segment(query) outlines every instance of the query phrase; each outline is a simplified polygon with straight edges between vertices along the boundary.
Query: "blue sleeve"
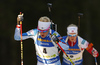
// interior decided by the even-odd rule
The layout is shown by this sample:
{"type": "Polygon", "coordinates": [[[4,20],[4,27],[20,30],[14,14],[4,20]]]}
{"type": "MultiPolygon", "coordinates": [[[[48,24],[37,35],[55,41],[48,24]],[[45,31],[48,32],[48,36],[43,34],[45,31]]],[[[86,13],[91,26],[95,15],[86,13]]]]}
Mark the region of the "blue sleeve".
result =
{"type": "Polygon", "coordinates": [[[36,29],[31,29],[33,30],[29,30],[28,32],[21,34],[24,36],[35,36],[37,34],[38,30],[36,29]]]}
{"type": "MultiPolygon", "coordinates": [[[[23,35],[22,40],[24,40],[29,38],[33,38],[31,37],[34,36],[37,34],[38,30],[37,29],[33,29],[31,30],[27,31],[29,32],[22,33],[22,37],[23,35]]],[[[15,30],[14,39],[19,41],[20,39],[21,41],[20,29],[21,28],[16,28],[15,30]]]]}
{"type": "Polygon", "coordinates": [[[66,40],[67,36],[65,36],[61,37],[65,40],[66,40]]]}

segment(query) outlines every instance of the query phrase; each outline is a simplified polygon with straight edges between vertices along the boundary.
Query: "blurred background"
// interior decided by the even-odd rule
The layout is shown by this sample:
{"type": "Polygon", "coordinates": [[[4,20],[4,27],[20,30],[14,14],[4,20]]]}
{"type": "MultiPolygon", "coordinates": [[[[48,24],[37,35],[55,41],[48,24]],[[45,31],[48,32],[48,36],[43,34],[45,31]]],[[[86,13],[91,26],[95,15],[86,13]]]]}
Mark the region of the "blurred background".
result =
{"type": "MultiPolygon", "coordinates": [[[[49,18],[49,13],[47,3],[52,3],[52,10],[51,12],[52,16],[51,16],[54,23],[55,23],[59,26],[57,26],[57,30],[60,34],[61,36],[65,36],[66,34],[66,28],[69,24],[73,23],[77,25],[78,25],[78,13],[83,13],[83,16],[81,16],[80,21],[80,30],[79,35],[83,38],[90,42],[91,44],[91,41],[94,45],[94,46],[98,51],[100,53],[100,18],[100,0],[0,0],[0,34],[1,34],[0,37],[1,40],[0,45],[0,65],[20,65],[20,41],[15,41],[14,39],[14,35],[15,29],[17,22],[17,17],[19,13],[19,12],[23,12],[24,14],[23,28],[23,32],[25,32],[31,29],[37,28],[37,24],[38,20],[41,16],[48,16],[49,18]]],[[[32,39],[28,39],[23,41],[24,53],[24,65],[36,65],[37,60],[36,57],[34,45],[34,41],[32,39]]],[[[84,60],[83,61],[83,65],[95,65],[95,61],[93,57],[86,51],[85,51],[83,56],[84,60]]],[[[97,59],[98,63],[98,65],[100,65],[100,55],[97,59]]],[[[62,62],[62,52],[60,55],[62,62]]]]}

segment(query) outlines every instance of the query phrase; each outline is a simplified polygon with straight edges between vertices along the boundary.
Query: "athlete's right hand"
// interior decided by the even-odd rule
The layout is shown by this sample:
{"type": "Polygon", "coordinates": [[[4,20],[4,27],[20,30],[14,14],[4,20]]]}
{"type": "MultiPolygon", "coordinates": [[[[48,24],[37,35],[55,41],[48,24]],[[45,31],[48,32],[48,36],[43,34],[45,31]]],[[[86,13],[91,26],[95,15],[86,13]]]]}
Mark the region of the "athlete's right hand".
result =
{"type": "Polygon", "coordinates": [[[18,15],[17,20],[17,25],[20,25],[20,21],[23,21],[24,17],[23,19],[23,15],[18,15]]]}

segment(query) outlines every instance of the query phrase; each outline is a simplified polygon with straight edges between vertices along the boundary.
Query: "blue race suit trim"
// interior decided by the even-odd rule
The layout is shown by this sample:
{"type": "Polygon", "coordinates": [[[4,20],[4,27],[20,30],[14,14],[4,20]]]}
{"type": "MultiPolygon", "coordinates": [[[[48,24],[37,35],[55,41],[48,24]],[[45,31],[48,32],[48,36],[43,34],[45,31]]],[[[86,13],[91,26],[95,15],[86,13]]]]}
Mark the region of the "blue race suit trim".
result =
{"type": "Polygon", "coordinates": [[[51,59],[47,59],[41,58],[37,55],[37,58],[39,62],[46,64],[51,64],[56,62],[60,60],[59,56],[56,57],[51,59]]]}
{"type": "MultiPolygon", "coordinates": [[[[67,61],[64,57],[63,60],[62,65],[71,65],[73,64],[69,61],[67,61]]],[[[75,61],[74,64],[77,65],[82,65],[83,59],[77,61],[75,61]]]]}
{"type": "Polygon", "coordinates": [[[34,43],[38,45],[38,46],[49,47],[54,47],[54,44],[52,42],[50,37],[48,36],[44,37],[46,38],[41,38],[41,36],[40,36],[36,39],[38,40],[34,43]]]}

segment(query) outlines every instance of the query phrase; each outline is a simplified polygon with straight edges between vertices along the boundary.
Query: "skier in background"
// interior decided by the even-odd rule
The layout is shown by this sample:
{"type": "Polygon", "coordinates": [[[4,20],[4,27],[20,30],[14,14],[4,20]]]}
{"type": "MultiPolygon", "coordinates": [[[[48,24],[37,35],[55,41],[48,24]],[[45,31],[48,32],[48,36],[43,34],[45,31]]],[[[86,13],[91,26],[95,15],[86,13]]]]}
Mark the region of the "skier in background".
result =
{"type": "MultiPolygon", "coordinates": [[[[70,24],[67,28],[67,36],[63,36],[63,38],[65,41],[68,46],[69,44],[69,48],[70,49],[66,50],[65,51],[73,62],[74,62],[75,65],[82,65],[83,57],[83,53],[85,49],[92,55],[94,56],[92,57],[98,57],[99,54],[96,49],[92,47],[93,45],[91,42],[89,45],[89,42],[79,36],[78,35],[78,27],[76,25],[72,24],[70,24]]],[[[63,54],[63,60],[62,65],[72,65],[70,61],[66,58],[65,54],[63,54]]]]}
{"type": "MultiPolygon", "coordinates": [[[[50,28],[51,23],[49,18],[45,16],[41,17],[40,18],[38,21],[38,24],[37,29],[32,29],[27,32],[23,33],[22,36],[22,40],[25,40],[29,38],[32,38],[34,41],[36,51],[37,59],[37,65],[61,65],[60,59],[58,51],[58,45],[54,42],[58,41],[58,42],[64,50],[68,50],[69,46],[65,44],[63,43],[65,43],[61,36],[55,31],[51,29],[50,28]],[[59,38],[59,42],[58,40],[59,38]]],[[[21,39],[20,30],[20,26],[19,22],[22,21],[23,21],[23,16],[18,16],[17,19],[17,23],[15,31],[14,38],[15,40],[20,41],[21,39]]]]}

